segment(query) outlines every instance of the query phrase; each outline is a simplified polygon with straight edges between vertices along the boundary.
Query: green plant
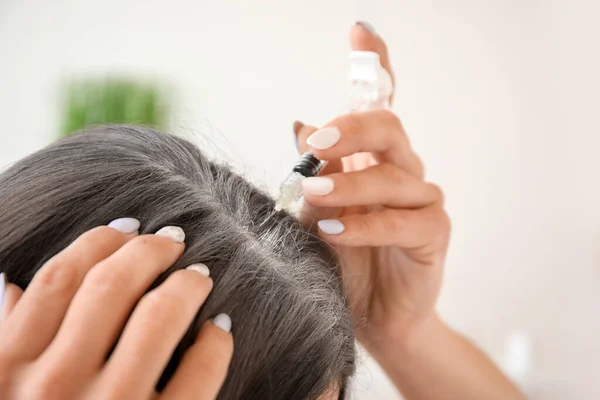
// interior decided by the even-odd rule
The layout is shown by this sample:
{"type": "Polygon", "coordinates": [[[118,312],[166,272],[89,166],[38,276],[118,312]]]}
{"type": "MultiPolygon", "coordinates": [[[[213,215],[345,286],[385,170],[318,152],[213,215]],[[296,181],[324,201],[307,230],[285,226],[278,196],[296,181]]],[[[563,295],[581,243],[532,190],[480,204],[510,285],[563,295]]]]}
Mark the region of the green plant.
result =
{"type": "Polygon", "coordinates": [[[105,79],[89,79],[70,81],[66,86],[64,102],[64,116],[60,133],[61,137],[67,136],[74,131],[92,125],[111,123],[131,123],[147,125],[159,129],[164,129],[167,122],[167,115],[160,107],[160,100],[164,92],[156,85],[119,78],[107,78],[105,79]]]}

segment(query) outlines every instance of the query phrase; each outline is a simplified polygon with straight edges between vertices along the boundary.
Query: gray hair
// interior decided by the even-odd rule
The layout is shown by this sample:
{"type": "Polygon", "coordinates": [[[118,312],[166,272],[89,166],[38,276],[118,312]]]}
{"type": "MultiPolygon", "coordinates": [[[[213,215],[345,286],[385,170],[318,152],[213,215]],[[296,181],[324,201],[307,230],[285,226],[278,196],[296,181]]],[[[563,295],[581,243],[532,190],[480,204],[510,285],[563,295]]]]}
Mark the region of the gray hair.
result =
{"type": "Polygon", "coordinates": [[[157,286],[172,272],[195,262],[203,262],[209,266],[214,283],[213,290],[175,352],[157,387],[160,391],[173,373],[184,351],[190,346],[203,322],[222,311],[229,314],[234,322],[235,354],[219,399],[316,399],[334,386],[343,392],[355,367],[355,351],[352,321],[342,290],[335,256],[328,245],[307,230],[291,214],[280,212],[268,218],[274,207],[274,201],[224,165],[209,161],[196,146],[182,139],[145,127],[126,125],[112,125],[92,128],[57,142],[18,162],[0,175],[0,269],[14,283],[25,288],[41,265],[85,231],[119,217],[134,217],[142,222],[141,233],[151,233],[166,225],[179,225],[186,231],[186,250],[181,259],[152,285],[157,286]]]}

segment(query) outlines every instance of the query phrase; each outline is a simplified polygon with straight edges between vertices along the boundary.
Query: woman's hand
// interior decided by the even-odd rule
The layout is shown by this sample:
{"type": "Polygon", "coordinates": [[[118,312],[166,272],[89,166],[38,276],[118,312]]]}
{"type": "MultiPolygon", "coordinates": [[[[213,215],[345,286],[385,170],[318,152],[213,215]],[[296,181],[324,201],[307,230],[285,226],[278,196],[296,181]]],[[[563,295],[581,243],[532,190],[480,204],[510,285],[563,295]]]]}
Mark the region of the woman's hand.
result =
{"type": "MultiPolygon", "coordinates": [[[[304,197],[310,206],[304,211],[303,220],[309,223],[316,220],[322,237],[334,245],[341,255],[343,281],[359,330],[359,339],[370,350],[380,342],[403,340],[415,326],[435,316],[434,307],[440,291],[443,266],[450,235],[450,221],[444,209],[442,192],[438,187],[425,181],[422,163],[411,147],[407,136],[398,117],[386,109],[342,115],[319,130],[296,122],[295,127],[301,152],[311,151],[320,159],[330,161],[321,176],[304,180],[304,197]]],[[[375,51],[379,54],[383,66],[392,73],[385,43],[361,24],[356,24],[351,31],[352,49],[375,51]]]]}
{"type": "MultiPolygon", "coordinates": [[[[308,224],[318,220],[319,234],[336,247],[341,257],[341,271],[346,293],[355,317],[358,338],[375,358],[407,399],[524,399],[523,395],[490,361],[486,355],[440,320],[435,311],[435,304],[439,294],[450,233],[450,220],[444,209],[442,192],[438,187],[425,181],[422,163],[411,147],[400,120],[391,111],[381,110],[349,114],[335,119],[319,130],[298,123],[294,125],[301,151],[311,151],[320,159],[330,161],[321,176],[303,180],[306,205],[301,219],[308,224]]],[[[356,50],[369,50],[379,53],[383,67],[392,73],[385,44],[369,25],[356,24],[351,31],[352,47],[356,50]]]]}
{"type": "Polygon", "coordinates": [[[225,378],[233,350],[229,316],[222,314],[203,326],[194,345],[187,351],[176,373],[160,395],[155,393],[155,386],[177,345],[211,290],[212,284],[207,267],[199,263],[175,272],[156,288],[144,295],[153,281],[180,257],[184,249],[184,233],[179,227],[165,227],[153,235],[137,236],[138,221],[126,218],[86,232],[39,270],[24,293],[14,285],[6,285],[0,330],[0,399],[149,399],[215,399],[225,378]]]}

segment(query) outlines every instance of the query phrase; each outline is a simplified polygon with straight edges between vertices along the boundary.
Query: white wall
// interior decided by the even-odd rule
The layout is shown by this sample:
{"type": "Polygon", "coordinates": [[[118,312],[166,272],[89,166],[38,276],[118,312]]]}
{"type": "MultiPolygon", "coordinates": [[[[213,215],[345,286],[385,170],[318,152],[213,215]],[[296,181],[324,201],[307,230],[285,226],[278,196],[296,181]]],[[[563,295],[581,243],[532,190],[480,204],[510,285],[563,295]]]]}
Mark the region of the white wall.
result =
{"type": "MultiPolygon", "coordinates": [[[[296,157],[290,128],[295,118],[321,125],[334,116],[344,99],[348,27],[358,18],[370,21],[388,40],[399,83],[395,108],[427,165],[429,178],[444,187],[455,229],[447,266],[446,281],[439,307],[446,319],[481,344],[497,361],[502,362],[505,338],[514,330],[525,330],[533,340],[533,368],[526,383],[533,399],[600,399],[600,383],[596,377],[600,348],[599,199],[598,183],[600,134],[599,111],[598,3],[566,0],[490,1],[467,0],[346,2],[341,0],[267,1],[158,1],[4,0],[0,2],[0,164],[5,166],[52,139],[58,124],[56,97],[59,79],[76,73],[135,72],[169,81],[179,89],[179,99],[172,105],[178,132],[204,134],[219,156],[233,158],[253,179],[274,189],[296,157]]],[[[357,398],[397,398],[380,373],[366,360],[368,369],[361,372],[357,398]]]]}

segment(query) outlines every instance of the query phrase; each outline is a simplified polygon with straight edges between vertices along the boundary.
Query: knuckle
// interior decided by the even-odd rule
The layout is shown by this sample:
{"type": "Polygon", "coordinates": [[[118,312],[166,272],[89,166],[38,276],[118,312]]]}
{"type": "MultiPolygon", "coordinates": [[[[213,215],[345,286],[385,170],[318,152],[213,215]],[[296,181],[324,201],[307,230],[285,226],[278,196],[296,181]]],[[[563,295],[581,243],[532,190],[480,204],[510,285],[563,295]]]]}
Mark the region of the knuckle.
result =
{"type": "Polygon", "coordinates": [[[180,311],[183,300],[180,296],[172,293],[164,293],[158,290],[154,290],[145,295],[142,301],[142,308],[153,323],[159,326],[170,326],[172,322],[176,320],[177,316],[180,311]]]}
{"type": "Polygon", "coordinates": [[[79,284],[80,279],[77,269],[72,267],[69,262],[62,257],[55,257],[46,263],[37,273],[35,277],[36,283],[41,286],[59,294],[62,293],[68,293],[76,289],[79,284]]]}
{"type": "Polygon", "coordinates": [[[364,127],[364,122],[362,116],[358,113],[351,113],[346,116],[346,123],[349,130],[353,132],[361,132],[363,127],[364,127]]]}
{"type": "Polygon", "coordinates": [[[349,113],[351,114],[346,114],[338,117],[332,121],[331,125],[337,126],[341,130],[345,133],[349,133],[358,132],[362,126],[362,120],[361,116],[357,113],[349,113]]]}
{"type": "Polygon", "coordinates": [[[384,180],[394,182],[398,182],[402,180],[403,176],[401,169],[397,166],[390,163],[380,164],[379,171],[384,180]]]}
{"type": "Polygon", "coordinates": [[[394,126],[397,127],[401,127],[402,126],[400,118],[391,110],[389,109],[382,109],[376,111],[379,113],[379,117],[384,119],[394,126]]]}
{"type": "Polygon", "coordinates": [[[97,294],[101,297],[109,298],[115,296],[119,296],[127,290],[133,279],[134,268],[127,268],[131,266],[124,266],[121,268],[108,268],[108,266],[104,264],[98,265],[89,272],[84,279],[83,285],[89,290],[97,294]]]}
{"type": "Polygon", "coordinates": [[[386,138],[392,142],[399,140],[402,147],[409,147],[409,141],[403,126],[401,119],[392,111],[387,109],[379,110],[378,118],[381,118],[387,128],[388,134],[386,138]]]}
{"type": "Polygon", "coordinates": [[[364,124],[363,117],[357,113],[351,113],[339,117],[334,120],[331,125],[338,127],[342,133],[343,138],[342,139],[352,151],[358,151],[362,146],[362,138],[364,130],[364,124]]]}
{"type": "Polygon", "coordinates": [[[24,398],[35,400],[57,400],[63,398],[66,393],[71,391],[64,385],[68,385],[69,375],[64,365],[58,364],[54,364],[50,367],[46,367],[34,372],[25,389],[27,394],[24,398]]]}

